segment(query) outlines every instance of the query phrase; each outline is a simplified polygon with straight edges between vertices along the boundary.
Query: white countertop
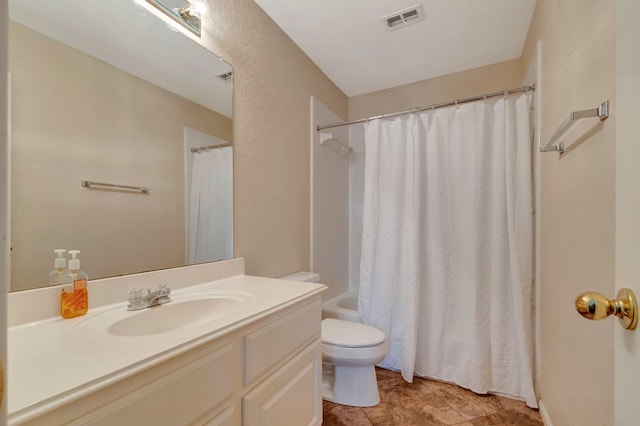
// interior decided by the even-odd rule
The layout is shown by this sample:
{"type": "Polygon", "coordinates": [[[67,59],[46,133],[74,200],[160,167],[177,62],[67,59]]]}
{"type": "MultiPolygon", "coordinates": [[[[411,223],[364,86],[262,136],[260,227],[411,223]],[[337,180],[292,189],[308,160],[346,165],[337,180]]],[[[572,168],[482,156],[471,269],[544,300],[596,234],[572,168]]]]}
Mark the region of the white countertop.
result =
{"type": "Polygon", "coordinates": [[[119,337],[108,333],[101,318],[112,317],[124,318],[135,313],[126,311],[126,301],[89,310],[87,315],[72,319],[55,318],[16,326],[8,328],[8,413],[10,422],[17,422],[40,415],[77,398],[81,397],[204,343],[224,335],[274,311],[278,308],[293,304],[305,298],[323,292],[325,285],[241,275],[174,290],[171,295],[172,299],[190,298],[197,294],[228,291],[249,293],[252,297],[237,310],[208,322],[160,334],[134,337],[119,337]]]}

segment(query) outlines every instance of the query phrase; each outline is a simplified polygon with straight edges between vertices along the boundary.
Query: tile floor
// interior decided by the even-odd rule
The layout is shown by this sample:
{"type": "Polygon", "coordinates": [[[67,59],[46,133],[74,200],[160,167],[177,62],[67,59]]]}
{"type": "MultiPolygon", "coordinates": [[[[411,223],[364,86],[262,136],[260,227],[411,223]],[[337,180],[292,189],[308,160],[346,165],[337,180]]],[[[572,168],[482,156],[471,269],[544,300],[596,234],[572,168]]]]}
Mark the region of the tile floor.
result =
{"type": "Polygon", "coordinates": [[[362,408],[343,406],[325,401],[323,403],[324,426],[437,426],[446,425],[469,426],[543,426],[542,421],[538,411],[527,407],[523,402],[491,395],[479,395],[458,386],[420,378],[415,378],[413,383],[406,383],[399,373],[381,369],[377,369],[378,380],[381,402],[378,406],[362,408]]]}

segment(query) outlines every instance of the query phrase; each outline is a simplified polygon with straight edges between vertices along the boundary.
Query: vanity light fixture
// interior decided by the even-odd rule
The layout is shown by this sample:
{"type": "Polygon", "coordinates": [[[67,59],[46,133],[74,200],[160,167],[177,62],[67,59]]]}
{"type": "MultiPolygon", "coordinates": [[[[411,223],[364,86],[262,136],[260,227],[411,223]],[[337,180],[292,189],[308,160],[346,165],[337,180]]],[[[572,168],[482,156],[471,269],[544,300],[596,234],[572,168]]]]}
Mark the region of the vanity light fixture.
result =
{"type": "Polygon", "coordinates": [[[202,18],[206,10],[203,2],[195,2],[187,1],[187,5],[177,9],[178,15],[184,20],[191,25],[201,30],[201,24],[202,18]]]}
{"type": "Polygon", "coordinates": [[[187,5],[177,10],[178,13],[183,19],[188,20],[195,18],[202,19],[202,13],[199,7],[187,1],[187,5]]]}
{"type": "Polygon", "coordinates": [[[180,24],[199,37],[201,36],[202,19],[209,12],[209,5],[208,0],[145,0],[149,3],[154,6],[166,15],[176,22],[180,24]]]}

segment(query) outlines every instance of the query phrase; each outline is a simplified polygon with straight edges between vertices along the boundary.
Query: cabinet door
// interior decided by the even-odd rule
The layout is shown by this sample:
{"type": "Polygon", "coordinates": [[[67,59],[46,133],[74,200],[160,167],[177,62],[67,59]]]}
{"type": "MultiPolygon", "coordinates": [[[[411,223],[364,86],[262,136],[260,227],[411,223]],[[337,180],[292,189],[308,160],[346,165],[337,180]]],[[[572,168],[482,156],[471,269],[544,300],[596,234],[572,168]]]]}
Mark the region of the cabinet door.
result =
{"type": "MultiPolygon", "coordinates": [[[[210,419],[201,423],[204,426],[234,426],[240,424],[239,402],[225,408],[216,414],[210,419]]],[[[200,422],[196,422],[196,424],[200,424],[200,422]]]]}
{"type": "MultiPolygon", "coordinates": [[[[183,365],[178,359],[171,364],[176,368],[130,392],[122,394],[117,399],[67,424],[76,425],[111,426],[116,425],[167,425],[206,424],[205,420],[195,420],[201,418],[216,418],[220,416],[218,423],[211,423],[220,425],[233,424],[233,406],[230,412],[231,422],[223,422],[225,409],[220,413],[218,407],[232,405],[233,392],[235,387],[234,382],[238,380],[239,366],[236,361],[239,356],[238,344],[229,343],[183,365]]],[[[66,423],[50,420],[46,425],[66,423]]],[[[236,406],[236,418],[239,411],[236,406]]]]}
{"type": "Polygon", "coordinates": [[[321,425],[322,421],[321,372],[322,365],[321,358],[320,340],[317,340],[248,393],[242,400],[243,410],[243,426],[288,426],[321,425]]]}
{"type": "Polygon", "coordinates": [[[251,386],[262,378],[266,372],[274,368],[283,361],[299,352],[311,342],[320,337],[321,333],[321,304],[318,296],[316,301],[294,311],[279,319],[261,327],[245,336],[244,341],[244,372],[243,385],[251,386]]]}

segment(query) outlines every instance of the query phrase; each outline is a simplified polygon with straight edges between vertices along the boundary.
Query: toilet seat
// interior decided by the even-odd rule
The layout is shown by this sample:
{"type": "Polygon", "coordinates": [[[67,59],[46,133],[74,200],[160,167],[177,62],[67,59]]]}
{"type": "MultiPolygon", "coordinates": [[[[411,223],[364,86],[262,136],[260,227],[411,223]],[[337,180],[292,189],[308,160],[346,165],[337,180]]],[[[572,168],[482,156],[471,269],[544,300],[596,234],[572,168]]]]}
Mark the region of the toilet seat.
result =
{"type": "Polygon", "coordinates": [[[348,321],[328,318],[321,321],[321,337],[323,344],[349,348],[362,348],[376,346],[385,342],[385,334],[381,331],[373,327],[364,324],[348,321]]]}

